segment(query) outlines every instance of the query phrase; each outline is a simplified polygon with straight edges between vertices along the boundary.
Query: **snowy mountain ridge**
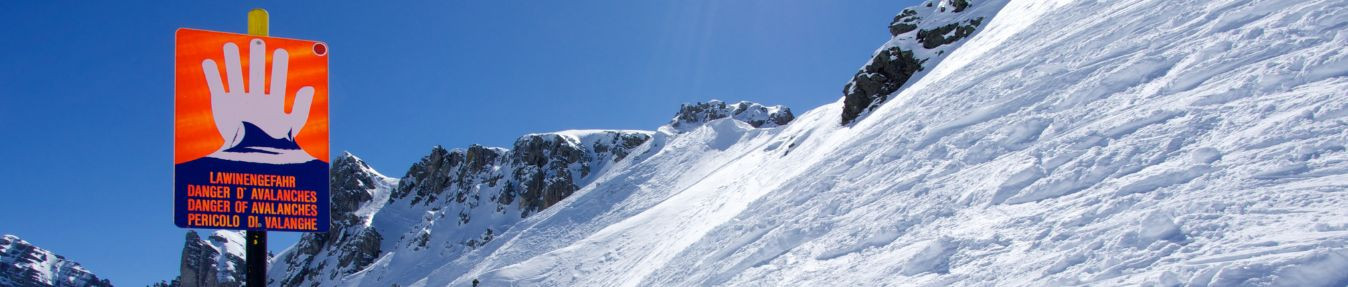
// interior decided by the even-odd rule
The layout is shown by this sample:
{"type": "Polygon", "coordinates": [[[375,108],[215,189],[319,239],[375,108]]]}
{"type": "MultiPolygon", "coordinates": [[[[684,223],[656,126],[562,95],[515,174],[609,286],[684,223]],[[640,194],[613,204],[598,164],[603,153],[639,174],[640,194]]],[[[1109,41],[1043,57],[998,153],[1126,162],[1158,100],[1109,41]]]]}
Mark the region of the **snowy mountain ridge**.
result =
{"type": "Polygon", "coordinates": [[[789,108],[780,105],[772,106],[764,106],[760,104],[744,101],[728,105],[718,100],[712,100],[705,103],[683,104],[674,118],[667,125],[662,127],[662,131],[669,133],[678,133],[685,132],[698,127],[711,121],[728,117],[746,123],[755,128],[767,128],[785,125],[794,119],[794,115],[789,108]]]}
{"type": "Polygon", "coordinates": [[[888,28],[892,36],[846,85],[839,101],[805,112],[786,124],[759,128],[720,109],[695,109],[654,132],[586,131],[526,135],[509,150],[476,146],[454,151],[436,148],[397,180],[360,172],[334,173],[334,190],[353,190],[341,198],[375,210],[364,223],[333,229],[322,242],[307,237],[272,263],[273,284],[280,286],[468,286],[476,280],[486,286],[700,286],[704,285],[947,286],[1348,286],[1348,107],[1348,5],[1332,0],[1105,1],[939,0],[900,11],[888,28]],[[332,263],[343,257],[366,258],[368,266],[336,268],[332,263]],[[353,236],[371,226],[380,236],[353,236]]]}
{"type": "MultiPolygon", "coordinates": [[[[334,223],[329,233],[304,234],[298,244],[276,256],[270,267],[271,283],[281,286],[327,286],[376,272],[395,274],[408,271],[400,266],[430,262],[446,262],[493,242],[494,238],[517,222],[560,202],[610,170],[622,170],[633,157],[641,157],[662,144],[669,135],[665,132],[626,130],[569,130],[559,132],[527,134],[517,139],[511,149],[476,146],[451,150],[436,146],[401,178],[391,178],[381,174],[350,153],[345,153],[333,162],[332,182],[334,223]]],[[[733,114],[737,117],[725,120],[748,126],[786,124],[791,118],[790,110],[780,106],[766,107],[756,103],[740,102],[724,113],[710,116],[718,119],[733,114]]],[[[402,278],[406,276],[380,274],[380,278],[402,278]]],[[[683,122],[684,127],[694,127],[702,123],[683,122]]]]}
{"type": "Polygon", "coordinates": [[[16,236],[7,234],[0,237],[0,286],[30,287],[68,286],[72,287],[81,286],[112,286],[108,280],[100,278],[79,264],[54,253],[36,246],[16,236]]]}

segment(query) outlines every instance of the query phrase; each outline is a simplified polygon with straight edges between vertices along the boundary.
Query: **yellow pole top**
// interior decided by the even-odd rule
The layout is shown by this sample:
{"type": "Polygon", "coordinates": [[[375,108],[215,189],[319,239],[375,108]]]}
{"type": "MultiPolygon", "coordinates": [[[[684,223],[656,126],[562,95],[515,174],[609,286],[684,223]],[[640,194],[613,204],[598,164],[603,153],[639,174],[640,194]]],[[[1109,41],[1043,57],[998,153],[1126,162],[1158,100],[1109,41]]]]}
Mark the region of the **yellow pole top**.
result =
{"type": "Polygon", "coordinates": [[[269,17],[268,13],[265,9],[259,8],[255,8],[248,12],[248,34],[260,36],[269,36],[269,31],[268,27],[269,17]]]}

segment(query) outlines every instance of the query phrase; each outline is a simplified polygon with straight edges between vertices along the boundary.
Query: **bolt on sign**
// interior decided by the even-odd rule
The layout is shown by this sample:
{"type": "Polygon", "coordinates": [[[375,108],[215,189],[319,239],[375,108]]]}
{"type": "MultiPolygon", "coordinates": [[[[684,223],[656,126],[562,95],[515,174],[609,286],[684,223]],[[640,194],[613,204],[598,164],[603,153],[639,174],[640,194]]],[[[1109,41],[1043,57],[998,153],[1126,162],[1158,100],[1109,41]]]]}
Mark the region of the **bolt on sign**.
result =
{"type": "Polygon", "coordinates": [[[190,29],[176,31],[174,161],[175,225],[186,228],[197,228],[319,232],[327,231],[329,223],[329,177],[328,48],[321,42],[190,29]]]}

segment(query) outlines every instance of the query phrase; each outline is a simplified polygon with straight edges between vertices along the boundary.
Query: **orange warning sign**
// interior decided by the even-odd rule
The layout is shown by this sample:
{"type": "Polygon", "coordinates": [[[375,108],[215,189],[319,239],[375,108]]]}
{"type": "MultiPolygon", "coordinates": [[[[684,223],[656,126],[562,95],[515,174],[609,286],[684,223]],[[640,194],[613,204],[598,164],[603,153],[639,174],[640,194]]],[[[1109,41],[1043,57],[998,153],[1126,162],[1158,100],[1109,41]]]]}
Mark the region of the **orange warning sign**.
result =
{"type": "Polygon", "coordinates": [[[328,227],[328,46],[321,42],[180,28],[176,33],[174,162],[175,166],[175,222],[179,227],[297,231],[325,231],[328,227]]]}
{"type": "Polygon", "coordinates": [[[328,67],[327,46],[320,42],[189,29],[179,29],[177,33],[175,91],[175,163],[180,163],[205,156],[217,151],[226,141],[216,119],[212,113],[212,90],[208,85],[208,74],[203,69],[203,61],[212,61],[216,71],[208,71],[221,81],[221,92],[244,95],[279,95],[275,100],[283,103],[285,112],[293,111],[296,94],[304,87],[312,88],[312,105],[308,110],[307,120],[294,138],[298,145],[313,157],[327,162],[329,153],[328,146],[327,73],[328,67]],[[232,58],[239,70],[237,75],[230,75],[227,51],[235,54],[232,58]],[[267,72],[254,75],[253,64],[261,64],[267,72]],[[252,39],[258,39],[263,47],[249,50],[252,39]],[[264,93],[248,92],[252,88],[265,89],[264,93]],[[265,59],[259,62],[252,56],[262,55],[265,59]],[[278,54],[283,56],[282,62],[276,62],[278,54]],[[276,82],[278,76],[285,80],[276,82]],[[276,73],[278,66],[283,71],[276,73]],[[274,89],[286,89],[279,92],[274,89]]]}

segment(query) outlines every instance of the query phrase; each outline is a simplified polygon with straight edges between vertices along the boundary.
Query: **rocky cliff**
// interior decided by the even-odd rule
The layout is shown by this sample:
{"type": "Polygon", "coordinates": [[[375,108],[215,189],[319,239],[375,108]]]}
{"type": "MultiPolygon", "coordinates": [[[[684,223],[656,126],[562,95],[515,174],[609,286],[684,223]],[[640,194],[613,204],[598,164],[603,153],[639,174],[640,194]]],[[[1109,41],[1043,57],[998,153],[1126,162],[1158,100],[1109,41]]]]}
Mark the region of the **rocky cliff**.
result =
{"type": "Polygon", "coordinates": [[[905,9],[895,16],[888,27],[891,39],[873,54],[872,58],[843,86],[844,106],[840,117],[842,125],[847,125],[885,102],[911,79],[937,64],[957,48],[962,41],[972,36],[989,16],[1005,4],[996,2],[987,4],[966,0],[929,0],[920,5],[905,9]]]}
{"type": "Polygon", "coordinates": [[[377,229],[369,225],[372,214],[384,203],[392,186],[396,185],[397,180],[383,176],[357,157],[349,153],[345,153],[333,161],[330,173],[331,215],[333,219],[329,231],[325,233],[305,233],[290,251],[282,254],[272,262],[269,285],[290,286],[301,286],[308,282],[318,282],[325,278],[330,279],[358,271],[372,263],[381,253],[380,245],[383,238],[377,229]]]}
{"type": "Polygon", "coordinates": [[[243,286],[246,281],[244,245],[244,233],[237,231],[219,230],[212,233],[205,238],[201,238],[195,231],[188,231],[180,262],[180,274],[174,282],[180,286],[188,287],[201,286],[217,286],[232,287],[243,286]]]}

